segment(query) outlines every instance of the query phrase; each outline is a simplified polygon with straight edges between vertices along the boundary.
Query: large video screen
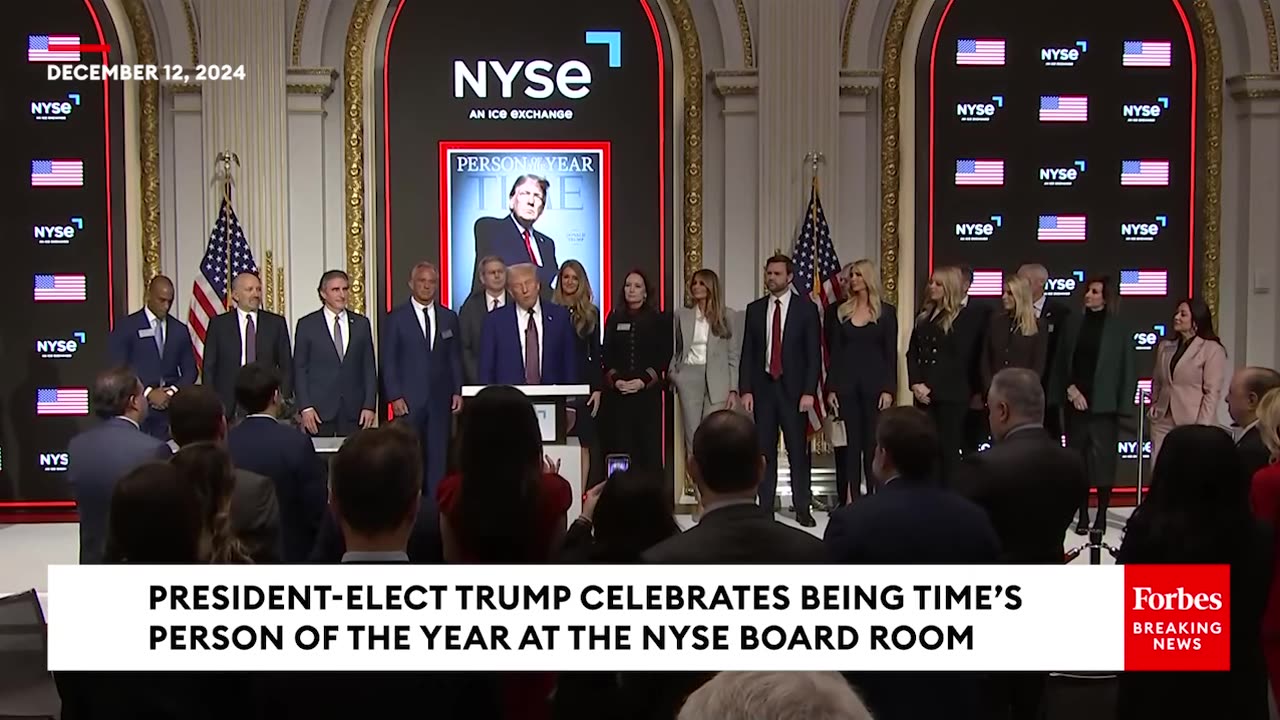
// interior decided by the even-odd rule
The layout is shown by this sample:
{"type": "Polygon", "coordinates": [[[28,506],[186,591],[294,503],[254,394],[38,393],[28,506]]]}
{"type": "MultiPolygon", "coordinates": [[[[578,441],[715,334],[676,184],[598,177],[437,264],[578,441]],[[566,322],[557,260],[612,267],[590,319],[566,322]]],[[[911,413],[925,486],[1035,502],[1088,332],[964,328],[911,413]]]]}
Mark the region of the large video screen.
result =
{"type": "Polygon", "coordinates": [[[7,310],[0,324],[0,403],[0,510],[68,511],[74,507],[66,480],[68,439],[91,423],[89,393],[93,377],[107,363],[107,339],[114,319],[126,306],[122,82],[116,81],[76,82],[47,79],[49,65],[102,62],[101,46],[110,46],[111,62],[118,62],[118,45],[111,20],[103,4],[89,0],[46,0],[7,6],[0,36],[5,74],[0,93],[5,110],[0,116],[4,149],[3,195],[9,199],[3,214],[6,282],[0,284],[0,299],[7,310]]]}
{"type": "Polygon", "coordinates": [[[600,308],[607,313],[623,277],[632,267],[644,270],[665,293],[671,282],[670,137],[670,59],[664,55],[664,28],[654,0],[568,0],[531,8],[513,0],[486,3],[483,14],[464,4],[401,0],[388,10],[378,76],[380,127],[377,150],[382,168],[378,182],[383,204],[378,210],[379,303],[385,310],[408,297],[408,272],[417,261],[429,260],[441,265],[440,299],[456,310],[477,286],[478,261],[494,254],[509,264],[534,263],[546,288],[555,285],[558,265],[571,258],[582,263],[600,308]],[[532,174],[543,181],[517,182],[532,174]]]}
{"type": "MultiPolygon", "coordinates": [[[[1070,3],[1010,3],[1003,0],[952,0],[938,5],[926,29],[917,60],[919,162],[917,169],[917,288],[937,264],[967,264],[976,270],[972,295],[997,304],[1004,276],[1026,262],[1040,262],[1051,271],[1046,291],[1080,310],[1084,278],[1107,273],[1119,288],[1121,317],[1131,330],[1141,386],[1149,386],[1155,344],[1166,331],[1177,302],[1200,288],[1198,174],[1202,151],[1201,54],[1187,9],[1177,0],[1082,1],[1070,3]]],[[[1140,443],[1135,425],[1121,428],[1119,485],[1134,485],[1140,443]]]]}

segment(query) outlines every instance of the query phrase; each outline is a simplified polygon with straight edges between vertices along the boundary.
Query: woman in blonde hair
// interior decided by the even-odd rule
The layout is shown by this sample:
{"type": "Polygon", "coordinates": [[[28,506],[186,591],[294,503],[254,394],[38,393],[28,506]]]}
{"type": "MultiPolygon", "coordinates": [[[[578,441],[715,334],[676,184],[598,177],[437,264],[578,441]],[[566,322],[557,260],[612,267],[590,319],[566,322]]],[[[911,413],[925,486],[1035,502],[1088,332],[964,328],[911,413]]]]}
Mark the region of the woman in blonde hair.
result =
{"type": "Polygon", "coordinates": [[[970,380],[981,328],[976,320],[978,314],[967,311],[963,304],[963,277],[958,267],[940,266],[935,269],[926,288],[922,311],[916,317],[906,356],[909,384],[916,406],[926,411],[936,423],[942,455],[941,470],[943,482],[949,482],[954,478],[964,442],[964,423],[971,395],[970,380]]]}
{"type": "Polygon", "coordinates": [[[681,404],[686,452],[691,452],[693,435],[703,418],[720,409],[737,407],[737,380],[742,337],[739,313],[724,306],[719,278],[711,269],[699,269],[691,278],[689,284],[690,305],[675,311],[673,327],[674,352],[670,363],[669,378],[681,404]]]}
{"type": "Polygon", "coordinates": [[[591,395],[585,400],[576,400],[571,405],[575,411],[575,422],[569,434],[578,437],[581,448],[584,479],[591,480],[591,454],[598,446],[595,419],[599,409],[603,379],[603,372],[600,324],[600,311],[595,303],[591,284],[584,267],[578,260],[570,259],[561,265],[552,301],[568,310],[574,327],[576,355],[579,362],[579,377],[592,388],[591,395]]]}
{"type": "Polygon", "coordinates": [[[219,445],[209,442],[199,442],[183,446],[170,460],[180,479],[193,485],[200,500],[202,519],[206,532],[201,542],[207,545],[201,550],[211,564],[251,564],[251,560],[232,528],[230,516],[231,497],[235,487],[234,469],[229,453],[219,445]]]}
{"type": "MultiPolygon", "coordinates": [[[[1280,520],[1280,443],[1280,387],[1267,392],[1259,403],[1257,411],[1258,426],[1264,445],[1270,453],[1270,463],[1254,474],[1250,489],[1250,503],[1255,517],[1274,528],[1280,520]]],[[[1280,692],[1280,583],[1273,583],[1263,619],[1262,637],[1264,654],[1273,692],[1280,692]]],[[[1280,536],[1273,536],[1275,544],[1280,545],[1280,536]]],[[[1280,558],[1273,552],[1273,558],[1280,558]]]]}
{"type": "Polygon", "coordinates": [[[1036,316],[1029,282],[1023,277],[1015,275],[1006,279],[1002,299],[1003,312],[992,313],[983,344],[980,365],[984,395],[990,387],[994,375],[1004,368],[1012,367],[1030,369],[1043,377],[1047,359],[1048,336],[1046,321],[1036,316]]]}
{"type": "Polygon", "coordinates": [[[875,493],[876,481],[871,471],[875,445],[874,434],[878,413],[892,405],[898,377],[898,330],[895,306],[881,301],[878,274],[871,261],[863,259],[850,264],[847,274],[847,299],[829,311],[825,329],[830,358],[827,402],[834,415],[845,423],[846,444],[842,454],[845,467],[837,476],[837,506],[845,505],[860,495],[860,476],[865,478],[867,495],[875,493]]]}

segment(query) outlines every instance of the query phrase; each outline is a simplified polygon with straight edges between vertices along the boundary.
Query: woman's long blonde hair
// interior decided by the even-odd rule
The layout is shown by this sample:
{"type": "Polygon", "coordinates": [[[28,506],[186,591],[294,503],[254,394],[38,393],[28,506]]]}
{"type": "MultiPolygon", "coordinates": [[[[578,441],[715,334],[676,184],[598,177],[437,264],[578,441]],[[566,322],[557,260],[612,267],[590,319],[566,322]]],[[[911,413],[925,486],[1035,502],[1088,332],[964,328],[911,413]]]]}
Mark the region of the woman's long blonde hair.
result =
{"type": "Polygon", "coordinates": [[[1035,336],[1039,330],[1029,282],[1022,276],[1014,275],[1006,279],[1005,284],[1006,291],[1012,296],[1014,303],[1013,309],[1008,311],[1020,333],[1025,336],[1035,336]]]}
{"type": "MultiPolygon", "coordinates": [[[[870,323],[876,323],[881,313],[882,305],[879,283],[879,277],[872,262],[867,259],[861,259],[850,264],[850,271],[860,274],[866,287],[867,305],[870,312],[870,323]]],[[[857,296],[850,289],[849,296],[839,307],[837,311],[839,321],[842,322],[851,317],[858,304],[857,296]]],[[[850,278],[850,288],[852,282],[850,278]]]]}
{"type": "Polygon", "coordinates": [[[554,303],[570,310],[576,334],[580,337],[585,337],[597,329],[599,322],[599,308],[595,305],[592,287],[584,267],[579,261],[572,259],[565,261],[559,269],[556,286],[552,298],[554,303]],[[579,282],[578,291],[571,297],[566,297],[561,288],[562,284],[560,280],[567,268],[577,275],[579,282]]]}
{"type": "MultiPolygon", "coordinates": [[[[690,279],[690,288],[695,280],[701,279],[708,292],[705,308],[703,314],[709,325],[710,330],[715,336],[726,339],[730,338],[732,333],[731,327],[726,317],[718,275],[712,270],[704,268],[695,272],[690,279]]],[[[692,300],[692,292],[690,292],[690,307],[696,307],[696,301],[692,300]]]]}
{"type": "Polygon", "coordinates": [[[917,324],[930,322],[936,311],[939,317],[939,324],[945,333],[949,333],[961,309],[962,286],[963,284],[961,272],[956,266],[940,266],[935,268],[930,281],[936,281],[943,287],[943,297],[936,302],[930,298],[927,284],[922,305],[923,310],[917,317],[917,324]]]}
{"type": "Polygon", "coordinates": [[[1257,412],[1263,443],[1269,451],[1272,462],[1280,461],[1280,388],[1274,388],[1265,394],[1259,404],[1257,412]]]}

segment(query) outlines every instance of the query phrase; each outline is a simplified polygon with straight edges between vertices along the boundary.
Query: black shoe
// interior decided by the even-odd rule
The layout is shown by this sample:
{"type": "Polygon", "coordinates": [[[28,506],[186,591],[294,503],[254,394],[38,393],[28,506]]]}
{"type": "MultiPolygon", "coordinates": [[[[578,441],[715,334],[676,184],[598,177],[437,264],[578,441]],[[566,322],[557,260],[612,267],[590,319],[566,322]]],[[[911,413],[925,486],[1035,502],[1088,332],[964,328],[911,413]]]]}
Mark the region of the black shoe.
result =
{"type": "Polygon", "coordinates": [[[816,522],[810,513],[798,514],[796,516],[796,522],[803,527],[816,527],[816,522]]]}
{"type": "Polygon", "coordinates": [[[1077,523],[1074,531],[1076,535],[1083,536],[1087,535],[1088,531],[1087,520],[1081,519],[1077,523]]]}

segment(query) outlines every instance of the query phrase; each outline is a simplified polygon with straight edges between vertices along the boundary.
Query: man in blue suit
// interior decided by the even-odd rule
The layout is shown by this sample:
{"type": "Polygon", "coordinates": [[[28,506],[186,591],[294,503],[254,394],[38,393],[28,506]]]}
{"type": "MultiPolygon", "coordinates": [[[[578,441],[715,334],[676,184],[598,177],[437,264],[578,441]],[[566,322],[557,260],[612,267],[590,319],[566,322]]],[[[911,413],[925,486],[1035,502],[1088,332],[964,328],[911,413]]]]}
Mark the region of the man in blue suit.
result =
{"type": "Polygon", "coordinates": [[[413,269],[410,280],[411,298],[389,312],[381,338],[382,379],[385,393],[397,418],[404,417],[417,431],[422,450],[425,480],[424,500],[434,506],[436,488],[444,474],[453,414],[462,408],[461,389],[462,385],[461,334],[457,314],[436,302],[438,271],[430,262],[419,262],[413,269]]]}
{"type": "Polygon", "coordinates": [[[149,283],[145,306],[139,311],[129,315],[114,329],[109,338],[109,355],[113,364],[130,367],[144,385],[144,399],[150,407],[140,429],[161,440],[169,439],[168,401],[181,387],[193,385],[198,377],[191,339],[187,325],[169,315],[175,296],[174,284],[166,276],[158,275],[149,283]]]}
{"type": "Polygon", "coordinates": [[[111,501],[116,483],[133,469],[149,461],[169,459],[171,452],[167,444],[142,432],[140,428],[147,413],[148,401],[144,398],[143,385],[130,368],[120,367],[103,372],[96,378],[92,393],[93,410],[105,421],[71,438],[68,448],[68,481],[79,511],[80,564],[99,564],[103,560],[111,501]]]}
{"type": "Polygon", "coordinates": [[[508,289],[514,301],[486,315],[482,331],[479,364],[481,385],[546,385],[573,384],[578,381],[578,362],[575,356],[575,333],[568,310],[558,305],[542,302],[536,268],[528,263],[509,267],[508,289]]]}
{"type": "Polygon", "coordinates": [[[309,434],[330,437],[346,437],[360,428],[371,428],[375,421],[377,381],[373,342],[370,324],[365,316],[352,312],[347,306],[349,283],[348,275],[340,270],[329,270],[322,275],[318,289],[324,307],[301,318],[296,325],[294,356],[294,384],[301,425],[309,434]]]}

